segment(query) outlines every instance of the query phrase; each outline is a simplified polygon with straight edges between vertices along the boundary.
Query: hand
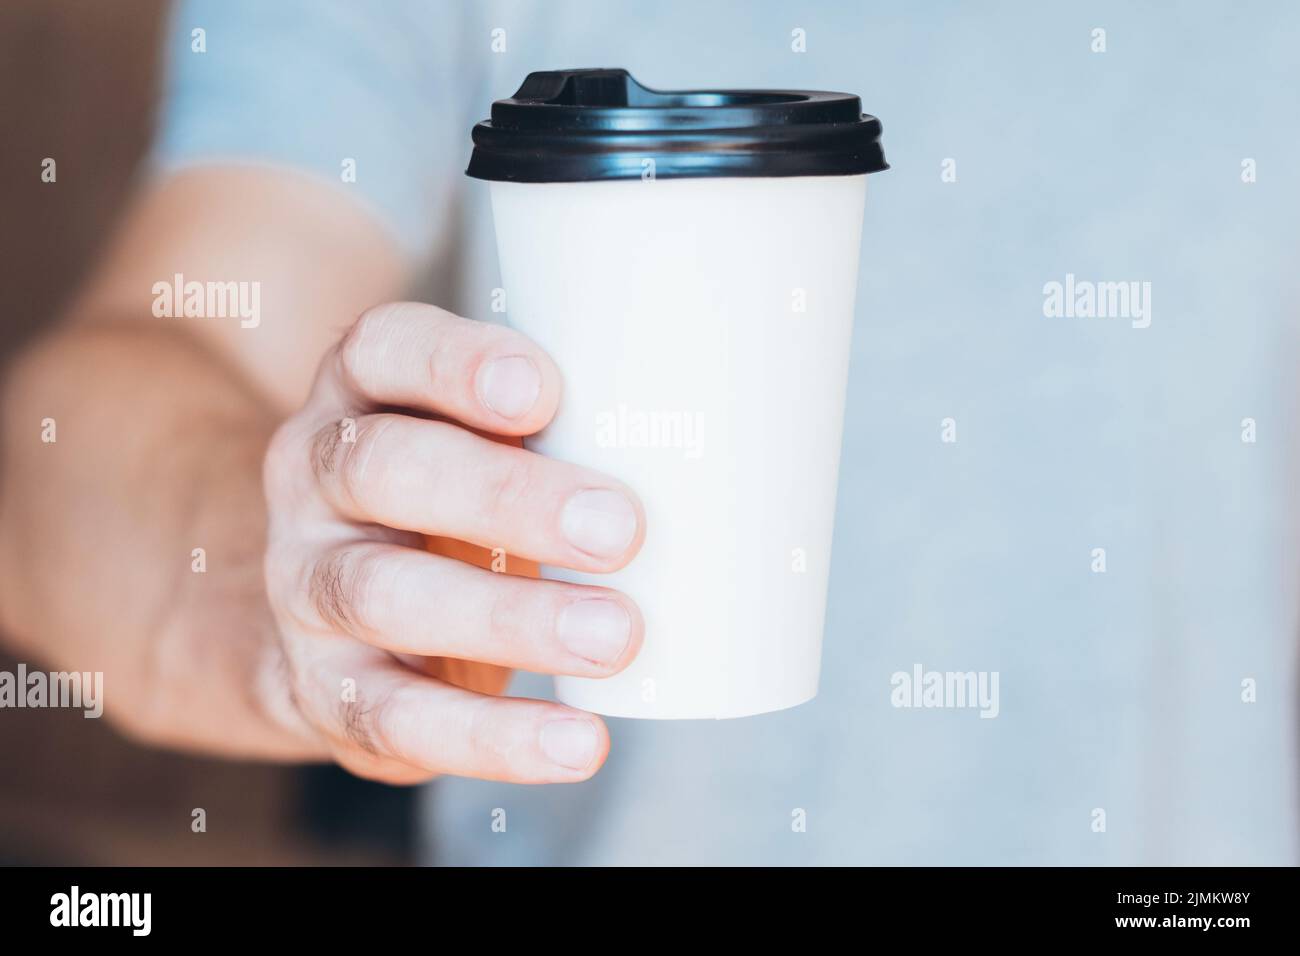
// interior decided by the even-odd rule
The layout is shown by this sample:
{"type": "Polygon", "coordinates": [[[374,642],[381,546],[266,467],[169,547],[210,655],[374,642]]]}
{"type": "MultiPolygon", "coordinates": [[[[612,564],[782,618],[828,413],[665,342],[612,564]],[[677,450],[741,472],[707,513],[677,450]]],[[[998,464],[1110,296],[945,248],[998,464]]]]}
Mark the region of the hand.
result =
{"type": "Polygon", "coordinates": [[[445,773],[525,783],[582,781],[601,767],[610,743],[601,719],[557,703],[500,697],[512,668],[589,677],[605,677],[626,667],[639,649],[644,625],[635,603],[616,591],[496,573],[425,550],[425,534],[449,537],[520,558],[588,572],[615,571],[632,559],[644,539],[644,512],[630,489],[603,475],[492,440],[477,432],[520,437],[540,430],[554,415],[561,388],[560,372],[544,352],[514,330],[460,318],[428,305],[400,302],[368,310],[322,362],[306,406],[281,426],[268,449],[264,472],[269,514],[265,578],[295,708],[337,761],[360,776],[407,784],[445,773]]]}

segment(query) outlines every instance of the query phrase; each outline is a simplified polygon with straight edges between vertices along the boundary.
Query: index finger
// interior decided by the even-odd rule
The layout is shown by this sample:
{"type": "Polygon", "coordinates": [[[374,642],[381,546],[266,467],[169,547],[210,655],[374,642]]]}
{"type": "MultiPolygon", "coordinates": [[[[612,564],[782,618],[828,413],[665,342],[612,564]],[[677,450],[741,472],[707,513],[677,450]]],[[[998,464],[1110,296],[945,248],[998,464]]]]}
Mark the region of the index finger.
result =
{"type": "Polygon", "coordinates": [[[439,414],[473,427],[501,435],[529,435],[543,428],[554,415],[561,391],[561,373],[547,354],[523,334],[503,326],[469,320],[424,303],[399,302],[377,306],[362,313],[324,364],[316,387],[334,406],[357,407],[397,406],[439,414]]]}

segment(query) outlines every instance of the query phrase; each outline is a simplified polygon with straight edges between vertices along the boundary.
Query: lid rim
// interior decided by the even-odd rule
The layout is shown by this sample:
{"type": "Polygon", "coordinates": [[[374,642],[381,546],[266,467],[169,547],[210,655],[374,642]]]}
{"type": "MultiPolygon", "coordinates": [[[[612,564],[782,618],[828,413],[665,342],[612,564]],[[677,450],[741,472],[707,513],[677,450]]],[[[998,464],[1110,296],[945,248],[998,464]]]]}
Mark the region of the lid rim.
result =
{"type": "Polygon", "coordinates": [[[654,178],[696,178],[742,176],[850,175],[888,170],[880,143],[881,122],[863,111],[860,98],[854,94],[809,90],[652,90],[637,83],[625,69],[551,71],[530,74],[513,97],[494,102],[490,117],[472,129],[474,148],[466,174],[487,181],[564,182],[643,178],[645,160],[653,160],[654,178]]]}

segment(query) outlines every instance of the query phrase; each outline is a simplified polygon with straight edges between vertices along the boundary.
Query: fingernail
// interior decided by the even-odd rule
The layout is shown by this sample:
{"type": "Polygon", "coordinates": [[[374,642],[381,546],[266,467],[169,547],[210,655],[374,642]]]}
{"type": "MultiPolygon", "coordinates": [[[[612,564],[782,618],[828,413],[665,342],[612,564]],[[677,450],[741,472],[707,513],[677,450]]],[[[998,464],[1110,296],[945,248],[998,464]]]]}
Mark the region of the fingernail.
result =
{"type": "Polygon", "coordinates": [[[561,611],[557,623],[557,637],[572,654],[597,663],[613,663],[622,655],[628,645],[631,634],[631,619],[628,613],[618,602],[607,599],[583,599],[570,604],[561,611]]]}
{"type": "Polygon", "coordinates": [[[598,735],[589,721],[578,719],[563,719],[550,722],[543,727],[540,738],[541,748],[548,758],[558,764],[571,769],[583,770],[590,766],[596,756],[598,744],[598,735]]]}
{"type": "Polygon", "coordinates": [[[535,405],[541,389],[541,378],[537,368],[531,359],[525,356],[509,356],[491,360],[480,367],[476,377],[476,387],[481,401],[490,409],[500,416],[511,419],[520,417],[535,405]]]}
{"type": "Polygon", "coordinates": [[[605,489],[587,489],[572,496],[564,507],[561,520],[562,533],[575,548],[597,557],[614,557],[623,553],[633,540],[637,527],[636,513],[628,499],[621,493],[605,489]]]}

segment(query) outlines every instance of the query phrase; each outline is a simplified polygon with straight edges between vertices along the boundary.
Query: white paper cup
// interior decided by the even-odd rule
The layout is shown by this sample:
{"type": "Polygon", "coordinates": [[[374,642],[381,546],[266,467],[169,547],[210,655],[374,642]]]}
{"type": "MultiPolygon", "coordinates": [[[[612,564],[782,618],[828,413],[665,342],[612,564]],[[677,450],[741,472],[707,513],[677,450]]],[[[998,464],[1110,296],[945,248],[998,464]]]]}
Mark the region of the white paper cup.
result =
{"type": "Polygon", "coordinates": [[[730,718],[778,710],[807,701],[817,693],[851,332],[867,176],[854,175],[632,179],[589,182],[490,182],[508,321],[547,350],[564,374],[564,391],[555,419],[525,446],[618,477],[640,495],[648,521],[644,546],[627,568],[604,576],[546,567],[548,578],[615,587],[635,599],[647,624],[644,646],[628,669],[607,679],[556,678],[557,697],[569,705],[606,715],[643,718],[730,718]]]}

